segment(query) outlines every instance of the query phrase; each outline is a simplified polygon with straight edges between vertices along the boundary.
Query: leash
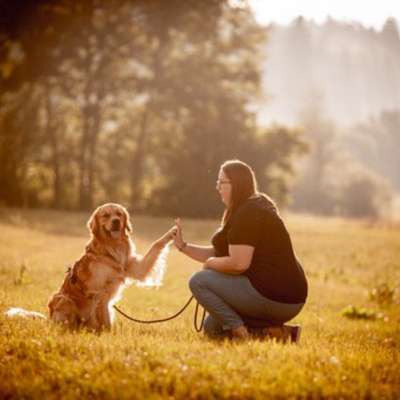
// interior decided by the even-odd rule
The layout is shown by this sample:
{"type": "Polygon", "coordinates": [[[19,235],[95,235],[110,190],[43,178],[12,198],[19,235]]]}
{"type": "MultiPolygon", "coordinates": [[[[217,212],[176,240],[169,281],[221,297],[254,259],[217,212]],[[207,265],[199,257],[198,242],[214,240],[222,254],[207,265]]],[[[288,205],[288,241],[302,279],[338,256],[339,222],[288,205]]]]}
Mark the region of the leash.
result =
{"type": "MultiPolygon", "coordinates": [[[[113,306],[115,310],[128,319],[136,323],[149,324],[165,322],[173,319],[177,317],[185,311],[185,310],[190,304],[194,298],[194,296],[191,296],[184,306],[176,313],[172,316],[160,319],[150,320],[143,320],[137,319],[128,315],[115,305],[113,306]]],[[[203,313],[201,318],[200,325],[198,325],[198,310],[200,305],[196,301],[196,305],[194,317],[194,326],[196,331],[199,332],[203,329],[204,321],[206,312],[203,307],[203,313]]]]}

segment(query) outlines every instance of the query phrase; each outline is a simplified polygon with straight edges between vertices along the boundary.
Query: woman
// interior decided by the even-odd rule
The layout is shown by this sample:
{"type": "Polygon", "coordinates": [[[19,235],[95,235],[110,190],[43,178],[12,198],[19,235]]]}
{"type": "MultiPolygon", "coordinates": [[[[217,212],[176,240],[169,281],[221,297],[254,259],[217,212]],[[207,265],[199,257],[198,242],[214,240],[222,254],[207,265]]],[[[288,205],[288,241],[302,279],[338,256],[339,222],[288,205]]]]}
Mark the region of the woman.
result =
{"type": "Polygon", "coordinates": [[[192,276],[189,283],[190,289],[197,300],[209,313],[204,325],[205,333],[211,336],[224,336],[228,334],[232,337],[245,338],[249,337],[249,329],[269,335],[278,339],[298,341],[301,327],[282,325],[297,315],[304,305],[307,295],[307,282],[302,268],[295,255],[289,235],[273,201],[264,194],[258,192],[254,173],[248,165],[238,160],[224,162],[220,169],[216,187],[226,208],[222,220],[221,226],[212,237],[212,246],[200,246],[184,242],[180,221],[178,219],[174,243],[178,250],[193,259],[203,263],[204,268],[192,276]]]}

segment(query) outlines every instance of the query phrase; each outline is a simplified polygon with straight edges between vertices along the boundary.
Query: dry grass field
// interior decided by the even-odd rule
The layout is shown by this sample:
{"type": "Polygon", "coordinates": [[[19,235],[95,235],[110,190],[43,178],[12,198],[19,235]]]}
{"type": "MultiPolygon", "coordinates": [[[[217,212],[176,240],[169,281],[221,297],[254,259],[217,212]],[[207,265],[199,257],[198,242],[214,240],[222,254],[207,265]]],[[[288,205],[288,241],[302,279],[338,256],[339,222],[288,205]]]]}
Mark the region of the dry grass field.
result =
{"type": "MultiPolygon", "coordinates": [[[[304,327],[300,345],[285,345],[269,341],[252,340],[242,343],[209,341],[193,329],[193,305],[180,317],[171,322],[149,326],[134,324],[118,315],[112,332],[99,335],[88,332],[69,332],[46,321],[6,319],[4,313],[5,309],[15,306],[46,313],[47,298],[60,285],[66,269],[81,253],[89,236],[85,226],[89,214],[0,209],[0,398],[37,399],[209,399],[326,398],[353,398],[400,399],[400,309],[399,298],[400,270],[400,227],[390,224],[288,215],[286,219],[298,254],[304,265],[310,284],[308,304],[295,321],[304,327]]],[[[134,287],[126,288],[120,307],[139,318],[150,319],[170,315],[182,306],[190,295],[187,285],[188,278],[200,265],[190,261],[175,250],[171,250],[164,284],[159,290],[134,287]]],[[[172,220],[133,216],[134,239],[140,252],[171,225],[172,220]]],[[[183,220],[186,240],[205,244],[217,225],[216,221],[183,220]]]]}

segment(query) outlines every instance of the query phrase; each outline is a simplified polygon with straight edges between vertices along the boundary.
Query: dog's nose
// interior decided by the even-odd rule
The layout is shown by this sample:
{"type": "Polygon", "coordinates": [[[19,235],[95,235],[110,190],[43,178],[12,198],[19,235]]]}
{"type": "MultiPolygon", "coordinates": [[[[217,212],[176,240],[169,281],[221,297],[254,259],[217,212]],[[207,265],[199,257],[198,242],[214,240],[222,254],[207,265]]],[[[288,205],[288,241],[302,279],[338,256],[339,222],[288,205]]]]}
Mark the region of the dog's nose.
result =
{"type": "Polygon", "coordinates": [[[118,219],[113,219],[112,222],[112,228],[117,229],[119,229],[120,225],[120,220],[118,219]]]}

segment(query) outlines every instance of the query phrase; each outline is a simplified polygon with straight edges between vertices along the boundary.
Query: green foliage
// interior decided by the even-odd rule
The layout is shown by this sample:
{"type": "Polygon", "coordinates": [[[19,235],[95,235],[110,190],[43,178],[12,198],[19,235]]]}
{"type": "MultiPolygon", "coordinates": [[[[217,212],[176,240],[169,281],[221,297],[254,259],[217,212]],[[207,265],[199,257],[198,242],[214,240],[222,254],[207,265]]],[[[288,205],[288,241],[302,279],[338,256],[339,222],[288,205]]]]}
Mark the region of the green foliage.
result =
{"type": "Polygon", "coordinates": [[[303,113],[303,125],[305,133],[305,137],[309,142],[311,149],[310,153],[303,166],[303,172],[294,190],[294,209],[328,215],[340,215],[348,217],[369,217],[376,218],[389,216],[393,199],[393,190],[388,180],[377,173],[367,165],[360,162],[345,149],[342,133],[336,125],[323,115],[317,104],[303,113]]]}
{"type": "Polygon", "coordinates": [[[360,162],[373,170],[380,175],[386,177],[396,189],[400,189],[400,177],[398,172],[400,169],[400,163],[398,155],[398,150],[400,146],[400,139],[398,133],[400,129],[400,111],[394,109],[392,110],[383,110],[377,117],[371,118],[365,122],[357,124],[351,127],[345,138],[347,144],[351,151],[360,162]]]}
{"type": "Polygon", "coordinates": [[[382,318],[382,314],[378,313],[374,310],[369,309],[362,307],[360,308],[352,305],[348,305],[341,311],[342,315],[348,318],[353,319],[361,319],[374,320],[380,318],[382,318]]]}
{"type": "Polygon", "coordinates": [[[342,215],[353,217],[378,217],[390,215],[390,210],[392,199],[392,192],[389,183],[382,177],[364,167],[355,169],[348,168],[349,176],[347,179],[343,179],[339,193],[338,206],[342,215]]]}
{"type": "Polygon", "coordinates": [[[369,299],[376,302],[380,305],[387,306],[393,304],[396,299],[397,292],[397,288],[395,286],[391,285],[386,282],[383,282],[373,288],[369,292],[369,299]]]}
{"type": "MultiPolygon", "coordinates": [[[[23,59],[2,84],[16,99],[16,107],[9,108],[9,95],[0,96],[0,104],[7,106],[0,114],[0,135],[5,138],[16,137],[30,138],[9,147],[5,141],[0,141],[0,161],[7,167],[0,172],[0,193],[5,204],[88,209],[104,201],[118,201],[136,210],[162,214],[214,216],[220,208],[215,198],[209,195],[210,200],[191,202],[196,191],[212,194],[219,165],[228,158],[241,158],[254,165],[261,178],[261,188],[285,203],[295,157],[304,151],[300,135],[281,126],[261,135],[250,106],[260,93],[261,45],[266,41],[266,30],[256,24],[247,5],[237,7],[224,0],[151,2],[116,0],[101,2],[90,1],[82,3],[61,0],[54,3],[29,4],[29,19],[18,21],[18,15],[11,15],[22,27],[14,39],[24,53],[23,59]],[[32,130],[27,117],[30,109],[36,124],[32,130]],[[11,125],[17,115],[23,116],[18,126],[11,125]],[[26,98],[26,90],[36,94],[33,99],[26,98]]],[[[12,35],[5,29],[4,38],[12,35]]]]}
{"type": "MultiPolygon", "coordinates": [[[[276,125],[266,129],[259,129],[256,136],[243,125],[240,134],[228,136],[225,128],[210,132],[207,138],[207,131],[202,128],[198,120],[200,127],[193,126],[191,135],[187,137],[183,146],[185,153],[177,151],[162,157],[162,169],[167,173],[163,186],[155,191],[149,203],[149,209],[160,214],[173,215],[186,215],[194,217],[204,217],[215,216],[221,213],[221,205],[215,189],[215,182],[217,177],[219,166],[233,154],[253,167],[259,182],[259,190],[268,192],[281,205],[287,205],[289,186],[294,174],[292,166],[294,160],[307,151],[307,146],[298,130],[276,125]],[[194,132],[198,133],[198,140],[193,140],[194,132]],[[200,144],[207,143],[204,147],[200,144]]],[[[234,123],[226,121],[226,126],[234,123]]]]}

